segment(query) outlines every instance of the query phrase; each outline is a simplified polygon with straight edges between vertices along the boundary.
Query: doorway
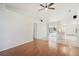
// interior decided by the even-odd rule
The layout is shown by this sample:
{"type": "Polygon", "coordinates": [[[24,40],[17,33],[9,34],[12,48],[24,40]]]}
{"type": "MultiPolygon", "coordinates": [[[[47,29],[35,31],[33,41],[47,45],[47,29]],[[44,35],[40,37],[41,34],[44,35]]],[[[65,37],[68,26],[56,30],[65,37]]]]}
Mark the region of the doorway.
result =
{"type": "Polygon", "coordinates": [[[48,24],[44,23],[38,22],[40,23],[34,23],[33,36],[34,39],[47,40],[47,25],[48,24]]]}

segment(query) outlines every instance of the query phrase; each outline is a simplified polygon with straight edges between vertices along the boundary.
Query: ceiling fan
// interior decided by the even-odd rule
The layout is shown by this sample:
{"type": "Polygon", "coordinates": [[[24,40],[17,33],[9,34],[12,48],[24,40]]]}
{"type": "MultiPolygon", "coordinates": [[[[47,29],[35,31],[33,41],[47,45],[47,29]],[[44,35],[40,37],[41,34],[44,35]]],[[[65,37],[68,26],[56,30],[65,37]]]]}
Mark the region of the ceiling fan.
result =
{"type": "Polygon", "coordinates": [[[39,10],[39,11],[46,10],[47,12],[48,9],[53,10],[55,10],[55,8],[51,7],[54,3],[50,3],[50,4],[45,3],[45,5],[41,4],[39,5],[44,8],[40,9],[39,10]]]}

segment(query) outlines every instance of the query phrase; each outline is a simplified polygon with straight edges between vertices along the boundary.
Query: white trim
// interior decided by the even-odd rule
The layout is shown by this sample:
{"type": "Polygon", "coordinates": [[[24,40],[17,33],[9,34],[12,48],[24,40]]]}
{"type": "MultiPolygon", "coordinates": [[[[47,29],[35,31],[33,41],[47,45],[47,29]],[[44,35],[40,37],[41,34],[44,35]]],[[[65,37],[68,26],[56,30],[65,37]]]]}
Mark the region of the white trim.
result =
{"type": "Polygon", "coordinates": [[[22,45],[29,42],[33,41],[33,39],[31,40],[22,42],[22,43],[15,45],[12,46],[5,49],[0,50],[0,52],[6,50],[17,47],[18,46],[22,45]]]}

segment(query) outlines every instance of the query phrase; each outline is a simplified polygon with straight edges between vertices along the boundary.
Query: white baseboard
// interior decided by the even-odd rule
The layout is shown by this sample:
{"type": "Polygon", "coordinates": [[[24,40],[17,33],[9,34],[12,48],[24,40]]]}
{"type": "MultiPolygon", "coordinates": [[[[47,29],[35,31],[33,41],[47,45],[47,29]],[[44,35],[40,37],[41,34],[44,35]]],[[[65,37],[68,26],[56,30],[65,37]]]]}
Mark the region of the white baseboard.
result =
{"type": "Polygon", "coordinates": [[[0,51],[2,51],[13,48],[20,45],[33,41],[34,40],[31,40],[27,41],[21,42],[12,46],[8,47],[4,49],[1,49],[0,51]]]}

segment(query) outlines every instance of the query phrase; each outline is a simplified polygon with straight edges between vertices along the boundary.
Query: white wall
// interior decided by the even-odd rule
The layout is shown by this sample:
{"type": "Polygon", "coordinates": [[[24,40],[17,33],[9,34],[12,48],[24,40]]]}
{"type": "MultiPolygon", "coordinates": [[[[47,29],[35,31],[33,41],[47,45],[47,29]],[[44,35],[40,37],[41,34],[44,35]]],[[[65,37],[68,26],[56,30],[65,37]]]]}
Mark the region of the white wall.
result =
{"type": "Polygon", "coordinates": [[[14,47],[18,45],[20,45],[30,41],[33,40],[33,21],[36,20],[30,17],[26,16],[25,17],[17,13],[4,9],[0,9],[0,51],[6,50],[6,49],[14,47]]]}

